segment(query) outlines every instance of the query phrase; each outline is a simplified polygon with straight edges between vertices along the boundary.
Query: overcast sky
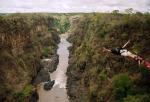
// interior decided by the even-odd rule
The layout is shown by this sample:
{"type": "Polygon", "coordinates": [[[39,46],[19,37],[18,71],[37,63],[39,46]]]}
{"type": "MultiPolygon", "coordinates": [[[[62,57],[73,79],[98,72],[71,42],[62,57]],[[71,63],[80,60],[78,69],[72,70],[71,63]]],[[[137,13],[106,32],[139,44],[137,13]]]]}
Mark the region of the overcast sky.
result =
{"type": "Polygon", "coordinates": [[[110,11],[109,12],[116,9],[120,10],[124,11],[123,10],[128,8],[132,8],[135,10],[141,11],[144,12],[149,12],[150,10],[150,0],[0,0],[0,11],[1,13],[8,12],[59,12],[57,13],[64,12],[106,12],[110,11]]]}

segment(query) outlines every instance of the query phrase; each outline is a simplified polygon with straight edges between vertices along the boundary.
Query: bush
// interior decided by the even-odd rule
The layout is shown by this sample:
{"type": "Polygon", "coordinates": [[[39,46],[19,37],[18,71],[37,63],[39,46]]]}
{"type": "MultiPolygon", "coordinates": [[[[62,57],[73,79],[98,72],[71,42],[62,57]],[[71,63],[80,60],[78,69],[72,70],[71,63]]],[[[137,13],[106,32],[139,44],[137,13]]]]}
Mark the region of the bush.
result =
{"type": "Polygon", "coordinates": [[[16,97],[17,102],[23,102],[25,97],[23,93],[21,92],[15,94],[15,99],[16,97]]]}
{"type": "Polygon", "coordinates": [[[26,85],[24,88],[23,92],[25,96],[29,96],[31,93],[33,89],[33,86],[31,85],[26,85]]]}
{"type": "Polygon", "coordinates": [[[48,55],[52,55],[54,52],[53,48],[49,47],[45,47],[43,50],[42,54],[44,55],[42,56],[48,57],[48,55]]]}
{"type": "Polygon", "coordinates": [[[124,97],[124,102],[150,102],[150,99],[148,95],[138,95],[132,96],[131,95],[127,96],[125,99],[124,97]]]}
{"type": "Polygon", "coordinates": [[[27,65],[26,67],[25,61],[21,58],[20,57],[17,61],[17,64],[21,66],[19,67],[23,67],[21,68],[26,69],[27,65]]]}
{"type": "Polygon", "coordinates": [[[149,68],[148,70],[145,66],[141,66],[140,69],[141,76],[139,80],[140,82],[140,86],[142,86],[142,89],[144,93],[149,93],[150,91],[150,87],[149,89],[150,83],[149,81],[150,77],[150,73],[149,68]]]}
{"type": "Polygon", "coordinates": [[[140,53],[142,49],[142,45],[141,44],[137,44],[132,47],[134,52],[137,54],[139,54],[140,53]]]}
{"type": "Polygon", "coordinates": [[[33,86],[31,85],[26,85],[22,91],[17,93],[15,93],[15,97],[17,101],[18,102],[24,102],[25,98],[29,96],[30,96],[30,95],[33,90],[33,86]]]}
{"type": "Polygon", "coordinates": [[[113,77],[113,82],[112,83],[113,87],[112,85],[113,90],[113,94],[116,98],[116,99],[120,100],[122,98],[127,96],[127,93],[130,89],[132,83],[130,78],[129,78],[128,74],[124,73],[120,73],[122,74],[119,74],[113,77]]]}
{"type": "Polygon", "coordinates": [[[97,97],[97,93],[98,85],[95,83],[91,83],[89,89],[90,99],[93,100],[97,97]]]}
{"type": "Polygon", "coordinates": [[[149,81],[150,76],[150,72],[145,66],[141,66],[140,69],[141,73],[142,77],[141,75],[141,80],[145,81],[149,81]]]}
{"type": "Polygon", "coordinates": [[[99,33],[99,36],[102,38],[104,38],[107,33],[105,30],[101,30],[99,33]]]}
{"type": "Polygon", "coordinates": [[[107,78],[107,74],[105,70],[102,70],[99,75],[100,79],[102,80],[106,80],[107,78]]]}
{"type": "Polygon", "coordinates": [[[9,63],[10,62],[14,63],[14,57],[7,51],[2,51],[0,54],[0,62],[1,64],[5,63],[9,63]]]}
{"type": "Polygon", "coordinates": [[[54,26],[59,29],[60,33],[63,33],[67,32],[70,28],[70,22],[68,17],[64,15],[62,17],[61,15],[59,19],[55,19],[54,26]]]}

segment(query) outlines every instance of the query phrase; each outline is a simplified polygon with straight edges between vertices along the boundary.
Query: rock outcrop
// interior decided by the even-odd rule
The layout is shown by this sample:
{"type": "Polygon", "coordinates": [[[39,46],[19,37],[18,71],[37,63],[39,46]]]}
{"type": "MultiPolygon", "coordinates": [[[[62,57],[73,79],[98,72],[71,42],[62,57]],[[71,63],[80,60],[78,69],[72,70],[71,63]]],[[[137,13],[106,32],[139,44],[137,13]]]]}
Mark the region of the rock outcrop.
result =
{"type": "Polygon", "coordinates": [[[50,77],[50,73],[51,73],[56,70],[59,59],[58,60],[58,55],[54,54],[56,55],[53,55],[49,58],[41,59],[41,69],[38,73],[34,80],[33,79],[33,84],[36,85],[41,84],[39,83],[51,81],[50,77]]]}
{"type": "Polygon", "coordinates": [[[42,68],[38,73],[36,77],[33,82],[34,85],[41,84],[39,83],[50,81],[50,73],[46,70],[42,68]]]}
{"type": "Polygon", "coordinates": [[[51,90],[51,89],[55,83],[55,80],[51,81],[49,81],[44,83],[44,89],[47,91],[51,90]]]}
{"type": "Polygon", "coordinates": [[[50,58],[44,59],[41,60],[41,66],[47,70],[48,71],[52,73],[52,72],[56,70],[58,62],[59,62],[59,57],[56,53],[54,56],[53,54],[50,58]]]}

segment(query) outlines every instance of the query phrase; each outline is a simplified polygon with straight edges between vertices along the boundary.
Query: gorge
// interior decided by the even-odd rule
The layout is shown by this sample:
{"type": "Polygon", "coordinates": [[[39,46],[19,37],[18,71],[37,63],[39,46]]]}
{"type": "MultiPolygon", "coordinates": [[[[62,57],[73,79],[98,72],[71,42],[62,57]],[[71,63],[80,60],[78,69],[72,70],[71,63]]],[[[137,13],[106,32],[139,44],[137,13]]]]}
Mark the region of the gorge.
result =
{"type": "Polygon", "coordinates": [[[125,48],[149,61],[150,59],[150,13],[144,13],[123,14],[119,13],[97,13],[93,13],[57,14],[52,14],[46,13],[40,14],[18,14],[20,13],[12,14],[5,14],[0,17],[0,84],[0,101],[3,102],[75,102],[150,102],[149,98],[150,96],[150,84],[149,80],[150,76],[150,71],[145,66],[141,65],[139,66],[137,62],[129,58],[113,55],[110,53],[104,53],[102,50],[103,47],[111,48],[120,47],[130,39],[130,44],[125,48]],[[55,83],[51,89],[47,91],[43,89],[44,83],[55,80],[55,83]]]}
{"type": "Polygon", "coordinates": [[[72,45],[71,44],[67,42],[68,34],[64,34],[60,35],[60,37],[61,39],[59,44],[58,47],[57,53],[59,57],[59,61],[56,71],[55,71],[52,73],[50,73],[51,79],[51,80],[55,80],[55,83],[53,87],[50,91],[46,91],[43,89],[43,85],[41,85],[38,91],[39,95],[39,102],[49,102],[47,101],[52,102],[69,102],[69,100],[67,94],[66,86],[67,78],[66,73],[68,65],[68,60],[69,54],[68,47],[72,45]]]}

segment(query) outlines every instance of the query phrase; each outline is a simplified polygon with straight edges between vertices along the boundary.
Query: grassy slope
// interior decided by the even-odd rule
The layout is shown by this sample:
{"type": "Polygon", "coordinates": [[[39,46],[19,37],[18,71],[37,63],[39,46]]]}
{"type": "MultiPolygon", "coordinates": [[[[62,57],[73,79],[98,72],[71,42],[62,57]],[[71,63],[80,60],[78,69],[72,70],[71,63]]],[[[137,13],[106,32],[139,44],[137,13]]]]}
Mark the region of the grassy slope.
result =
{"type": "Polygon", "coordinates": [[[72,35],[69,40],[73,43],[73,47],[71,49],[70,63],[67,74],[68,76],[68,93],[71,98],[72,102],[76,102],[80,101],[85,102],[131,102],[149,102],[150,100],[148,98],[150,95],[150,82],[149,84],[150,72],[146,68],[142,68],[143,66],[139,67],[137,63],[131,59],[125,58],[102,52],[102,46],[106,46],[110,48],[121,46],[126,43],[130,38],[131,42],[128,46],[128,49],[132,52],[136,53],[140,55],[150,61],[150,45],[149,47],[150,41],[150,14],[134,14],[130,15],[126,14],[98,14],[94,13],[92,14],[86,14],[77,19],[73,22],[72,29],[72,35]]]}

